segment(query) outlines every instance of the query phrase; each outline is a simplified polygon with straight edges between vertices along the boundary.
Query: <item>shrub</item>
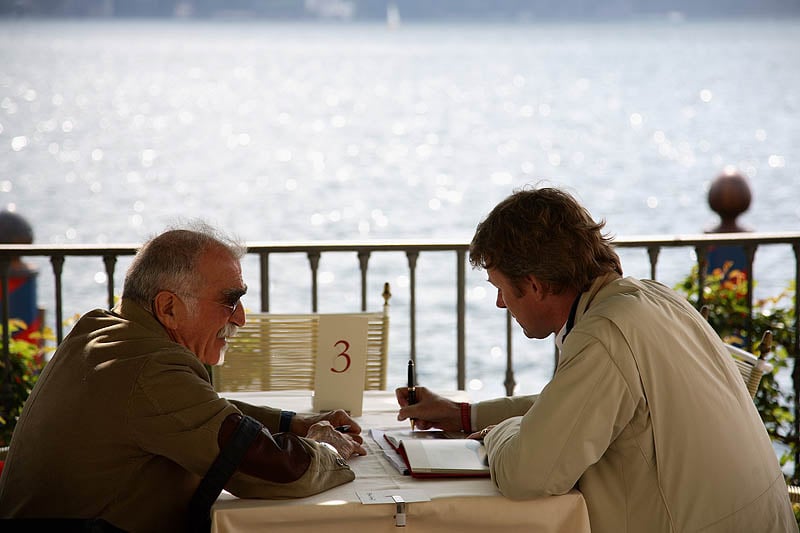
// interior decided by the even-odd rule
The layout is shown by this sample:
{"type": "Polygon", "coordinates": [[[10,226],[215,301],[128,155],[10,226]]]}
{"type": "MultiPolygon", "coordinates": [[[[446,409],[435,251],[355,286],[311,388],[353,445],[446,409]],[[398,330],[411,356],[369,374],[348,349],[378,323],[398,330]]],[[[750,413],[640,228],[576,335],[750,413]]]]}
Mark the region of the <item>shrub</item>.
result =
{"type": "Polygon", "coordinates": [[[14,337],[14,333],[25,331],[27,327],[23,321],[16,319],[11,319],[9,325],[11,336],[9,345],[10,355],[8,361],[0,355],[0,423],[0,446],[8,446],[11,436],[25,402],[30,394],[45,364],[44,355],[48,349],[42,347],[45,340],[50,340],[52,336],[47,328],[42,332],[34,332],[21,336],[14,337]]]}

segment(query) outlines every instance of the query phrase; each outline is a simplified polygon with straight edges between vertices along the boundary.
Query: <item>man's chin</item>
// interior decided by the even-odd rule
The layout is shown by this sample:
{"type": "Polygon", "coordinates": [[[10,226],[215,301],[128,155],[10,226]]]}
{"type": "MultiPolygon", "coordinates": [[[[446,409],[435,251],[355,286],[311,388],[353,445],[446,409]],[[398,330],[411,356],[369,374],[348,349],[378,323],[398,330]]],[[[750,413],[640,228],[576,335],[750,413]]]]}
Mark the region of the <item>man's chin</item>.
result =
{"type": "Polygon", "coordinates": [[[543,339],[547,338],[550,334],[551,333],[547,333],[546,335],[535,332],[533,332],[523,327],[522,330],[525,336],[530,339],[543,339]]]}
{"type": "Polygon", "coordinates": [[[225,353],[227,350],[227,343],[224,348],[220,350],[219,357],[217,362],[212,365],[214,366],[221,366],[224,364],[225,358],[225,353]]]}

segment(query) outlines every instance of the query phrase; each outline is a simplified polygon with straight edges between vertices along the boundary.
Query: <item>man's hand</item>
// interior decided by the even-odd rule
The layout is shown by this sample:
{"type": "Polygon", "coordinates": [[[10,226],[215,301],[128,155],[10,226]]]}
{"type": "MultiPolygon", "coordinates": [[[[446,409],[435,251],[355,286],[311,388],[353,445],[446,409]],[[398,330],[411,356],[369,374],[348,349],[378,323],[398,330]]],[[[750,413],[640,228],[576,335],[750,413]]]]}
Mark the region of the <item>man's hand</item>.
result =
{"type": "Polygon", "coordinates": [[[408,387],[403,387],[396,389],[396,395],[400,408],[397,419],[401,421],[410,418],[415,419],[416,428],[423,429],[439,428],[448,431],[463,431],[460,408],[459,404],[433,393],[426,388],[418,386],[415,390],[417,402],[413,405],[408,405],[408,387]]]}
{"type": "Polygon", "coordinates": [[[328,443],[333,446],[344,459],[348,459],[353,455],[366,455],[367,451],[361,444],[362,441],[360,436],[337,431],[333,425],[327,421],[321,421],[311,425],[307,433],[306,437],[315,441],[328,443]]]}
{"type": "Polygon", "coordinates": [[[476,440],[481,440],[481,442],[496,425],[490,425],[477,432],[474,432],[466,436],[466,438],[476,440]]]}
{"type": "Polygon", "coordinates": [[[364,439],[360,436],[361,428],[344,410],[339,409],[315,415],[295,415],[292,419],[290,429],[291,432],[301,436],[307,436],[311,426],[319,422],[324,421],[329,422],[334,427],[350,426],[345,433],[358,443],[362,443],[364,439]]]}

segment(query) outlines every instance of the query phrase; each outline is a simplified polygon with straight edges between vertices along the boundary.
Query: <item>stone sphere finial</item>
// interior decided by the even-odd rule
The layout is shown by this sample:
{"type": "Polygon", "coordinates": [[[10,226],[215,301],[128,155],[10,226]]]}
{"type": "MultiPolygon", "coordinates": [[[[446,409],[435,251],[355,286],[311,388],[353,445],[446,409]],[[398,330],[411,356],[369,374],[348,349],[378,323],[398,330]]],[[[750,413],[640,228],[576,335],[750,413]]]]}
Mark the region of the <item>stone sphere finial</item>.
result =
{"type": "Polygon", "coordinates": [[[0,212],[0,243],[7,244],[32,244],[34,239],[32,227],[24,217],[14,212],[5,210],[0,212]]]}
{"type": "Polygon", "coordinates": [[[748,230],[739,226],[736,221],[737,217],[743,213],[749,208],[752,197],[750,188],[744,176],[734,171],[725,171],[717,177],[712,183],[708,193],[708,201],[710,208],[720,216],[720,225],[710,231],[713,233],[726,232],[742,232],[748,230]]]}

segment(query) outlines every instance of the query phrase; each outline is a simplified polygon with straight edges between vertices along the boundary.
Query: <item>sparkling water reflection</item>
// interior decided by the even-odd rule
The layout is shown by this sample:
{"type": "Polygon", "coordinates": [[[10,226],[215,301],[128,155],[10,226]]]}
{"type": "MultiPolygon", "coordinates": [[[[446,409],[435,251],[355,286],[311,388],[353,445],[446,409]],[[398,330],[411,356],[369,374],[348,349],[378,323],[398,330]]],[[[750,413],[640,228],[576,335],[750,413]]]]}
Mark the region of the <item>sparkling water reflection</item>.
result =
{"type": "MultiPolygon", "coordinates": [[[[381,26],[247,23],[4,21],[0,22],[0,204],[31,219],[39,243],[138,242],[180,218],[202,217],[248,240],[468,239],[480,218],[513,188],[542,179],[571,188],[615,234],[693,233],[716,224],[704,198],[710,181],[729,164],[749,176],[755,202],[741,223],[760,230],[797,230],[800,225],[798,150],[800,143],[800,23],[792,21],[518,25],[407,25],[391,33],[381,26]]],[[[455,382],[454,261],[450,255],[421,256],[419,267],[418,371],[423,384],[452,387],[455,382]]],[[[483,273],[469,272],[468,378],[489,395],[501,392],[505,316],[496,310],[483,273]]],[[[401,382],[407,346],[408,273],[404,256],[371,259],[371,294],[377,295],[384,280],[394,284],[391,381],[401,382]]],[[[320,277],[322,310],[359,306],[354,258],[323,258],[320,277]]],[[[77,259],[66,262],[66,313],[78,313],[105,301],[100,264],[77,259]]],[[[274,310],[308,310],[307,260],[294,258],[272,266],[274,310]]],[[[552,369],[552,343],[514,340],[521,392],[538,391],[552,369]]],[[[781,265],[791,255],[767,250],[757,256],[758,291],[773,295],[793,273],[781,265]]],[[[672,284],[686,273],[693,257],[685,250],[662,254],[659,277],[672,284]]],[[[648,275],[645,253],[625,253],[624,266],[631,275],[648,275]]],[[[51,295],[49,265],[42,263],[41,294],[51,295]]],[[[257,309],[256,283],[244,305],[257,309]]],[[[245,264],[247,279],[256,280],[257,264],[245,264]]]]}

